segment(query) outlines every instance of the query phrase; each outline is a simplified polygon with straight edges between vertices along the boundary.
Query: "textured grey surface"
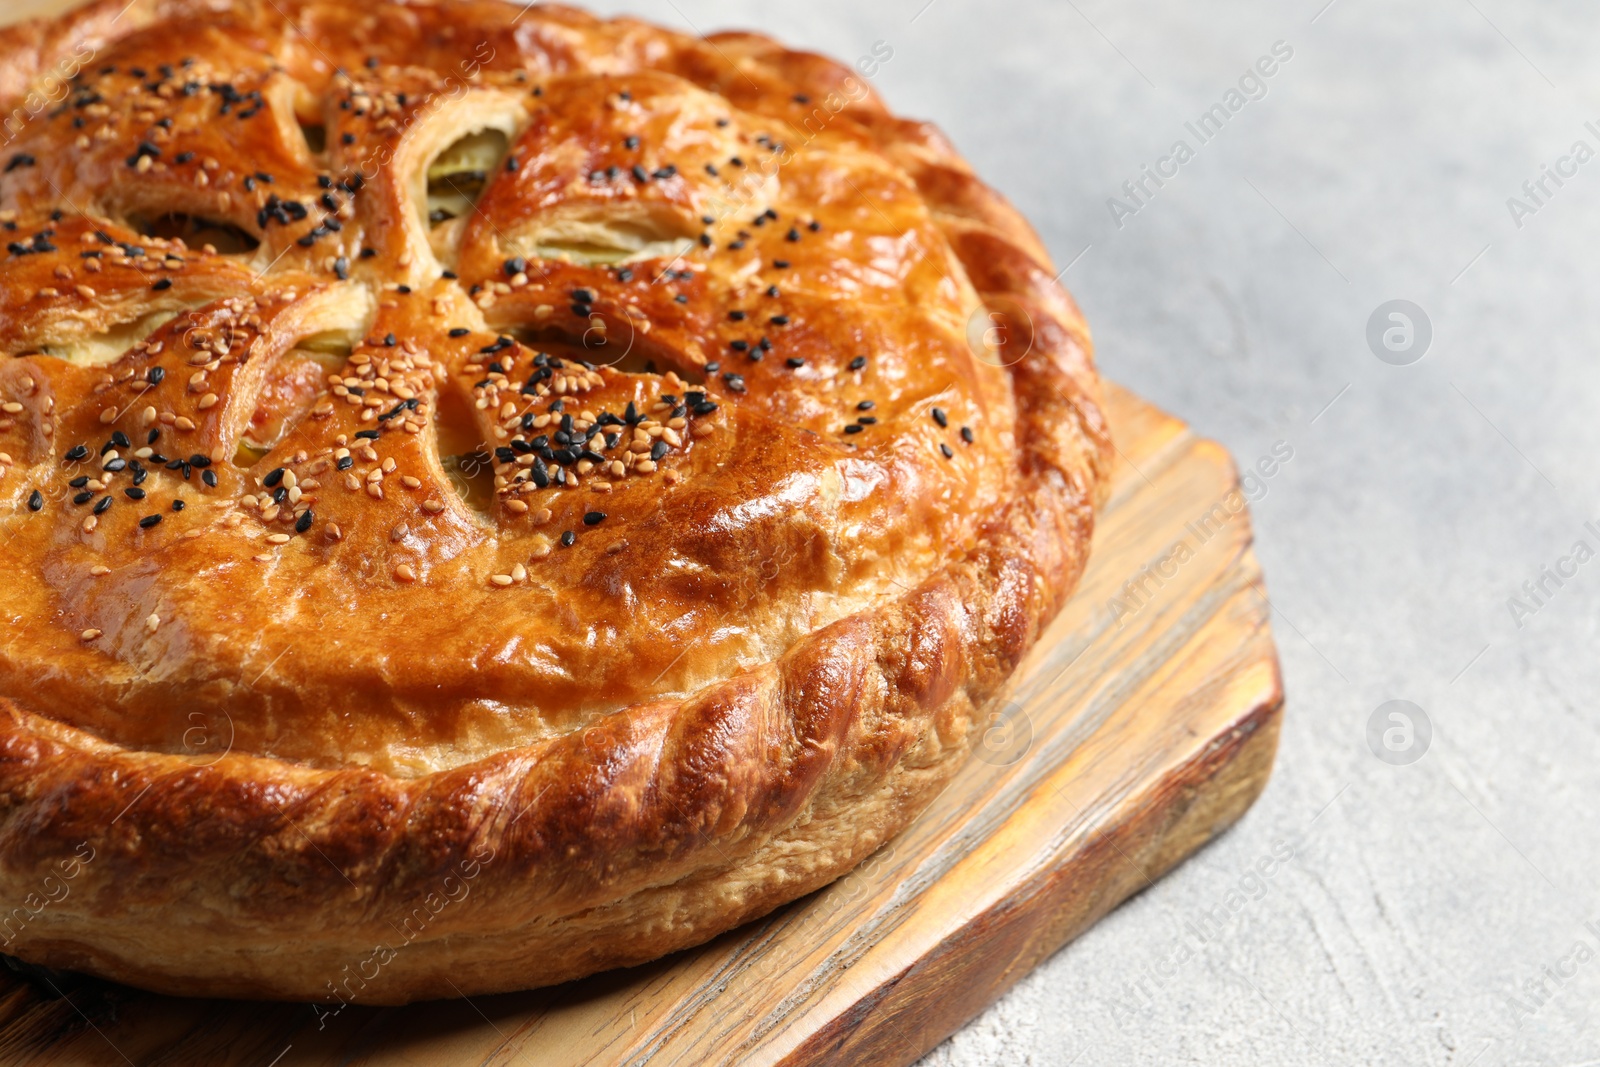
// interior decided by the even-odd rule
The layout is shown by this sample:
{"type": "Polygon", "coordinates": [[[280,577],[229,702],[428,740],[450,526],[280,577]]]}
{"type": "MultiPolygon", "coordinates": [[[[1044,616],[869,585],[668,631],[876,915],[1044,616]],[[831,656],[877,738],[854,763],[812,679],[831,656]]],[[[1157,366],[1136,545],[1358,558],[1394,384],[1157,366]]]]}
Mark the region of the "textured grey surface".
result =
{"type": "Polygon", "coordinates": [[[1600,70],[1592,61],[1600,20],[1595,4],[1457,0],[1263,2],[1259,0],[1087,0],[1001,4],[967,0],[710,4],[636,1],[602,6],[701,31],[747,25],[850,61],[884,40],[895,52],[873,81],[896,109],[937,120],[974,164],[1036,223],[1062,266],[1093,326],[1104,371],[1228,445],[1244,465],[1285,441],[1295,451],[1253,508],[1286,679],[1288,709],[1278,767],[1263,797],[1237,828],[1054,957],[926,1059],[929,1065],[1303,1064],[1578,1065],[1600,1057],[1600,905],[1596,889],[1598,561],[1589,561],[1518,625],[1506,602],[1583,540],[1600,551],[1600,490],[1595,246],[1600,237],[1600,159],[1589,161],[1517,226],[1506,201],[1583,140],[1600,152],[1600,70]],[[1367,721],[1379,704],[1400,697],[1423,707],[1435,730],[1426,755],[1406,767],[1382,763],[1367,746],[1367,721]],[[1370,313],[1394,297],[1420,304],[1433,325],[1431,348],[1409,367],[1381,363],[1365,341],[1370,313]],[[1207,144],[1185,130],[1279,40],[1294,54],[1207,144]],[[1106,201],[1182,138],[1196,155],[1118,228],[1106,201]],[[1294,854],[1267,877],[1249,873],[1277,847],[1294,854]]]}

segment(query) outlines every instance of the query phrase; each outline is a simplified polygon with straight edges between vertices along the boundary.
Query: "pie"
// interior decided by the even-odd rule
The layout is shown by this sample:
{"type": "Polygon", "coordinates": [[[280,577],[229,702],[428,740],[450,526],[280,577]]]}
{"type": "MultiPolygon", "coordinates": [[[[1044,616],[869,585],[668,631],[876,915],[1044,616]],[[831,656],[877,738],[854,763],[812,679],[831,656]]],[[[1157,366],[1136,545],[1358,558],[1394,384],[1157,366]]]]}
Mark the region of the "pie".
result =
{"type": "Polygon", "coordinates": [[[1112,452],[1086,327],[1036,234],[929,125],[893,117],[858,70],[742,32],[698,38],[557,6],[380,0],[101,0],[64,17],[0,30],[0,612],[0,952],[173,994],[391,1004],[547,985],[689,947],[828,884],[909,823],[968,757],[980,721],[1081,575],[1112,452]]]}

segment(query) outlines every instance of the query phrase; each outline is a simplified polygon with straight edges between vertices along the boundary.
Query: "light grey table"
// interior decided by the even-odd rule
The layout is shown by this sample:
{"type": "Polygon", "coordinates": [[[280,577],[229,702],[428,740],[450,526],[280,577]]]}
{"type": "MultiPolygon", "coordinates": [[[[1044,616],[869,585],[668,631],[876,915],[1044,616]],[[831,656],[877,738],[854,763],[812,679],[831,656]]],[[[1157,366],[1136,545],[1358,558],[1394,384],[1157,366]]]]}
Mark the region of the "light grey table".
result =
{"type": "MultiPolygon", "coordinates": [[[[1600,879],[1597,606],[1600,560],[1576,561],[1576,541],[1600,553],[1600,299],[1595,299],[1600,183],[1600,11],[1594,4],[1463,0],[1303,0],[1097,0],[726,3],[633,0],[598,6],[697,31],[751,26],[850,62],[883,41],[894,53],[872,80],[896,110],[936,120],[987,179],[1013,198],[1044,235],[1093,326],[1103,371],[1227,444],[1244,465],[1285,442],[1294,452],[1253,508],[1289,695],[1279,766],[1264,796],[1237,828],[1053,958],[926,1059],[930,1065],[1304,1064],[1575,1065],[1600,1061],[1600,879]],[[1368,720],[1395,698],[1419,705],[1433,729],[1429,741],[1414,711],[1409,765],[1382,762],[1368,744],[1368,720]],[[1249,899],[1205,944],[1186,930],[1236,890],[1249,899]],[[1375,310],[1399,298],[1419,307],[1410,324],[1381,315],[1376,357],[1366,335],[1375,310]],[[1230,100],[1242,77],[1277,44],[1292,55],[1230,100]],[[1176,174],[1131,199],[1122,189],[1148,166],[1176,174]],[[1250,872],[1277,847],[1293,856],[1266,879],[1250,872]],[[1527,594],[1547,566],[1573,576],[1527,594]],[[1182,139],[1194,157],[1162,163],[1182,139]],[[1201,128],[1210,107],[1241,105],[1201,128]]],[[[1384,711],[1380,724],[1403,749],[1405,726],[1384,711]]]]}

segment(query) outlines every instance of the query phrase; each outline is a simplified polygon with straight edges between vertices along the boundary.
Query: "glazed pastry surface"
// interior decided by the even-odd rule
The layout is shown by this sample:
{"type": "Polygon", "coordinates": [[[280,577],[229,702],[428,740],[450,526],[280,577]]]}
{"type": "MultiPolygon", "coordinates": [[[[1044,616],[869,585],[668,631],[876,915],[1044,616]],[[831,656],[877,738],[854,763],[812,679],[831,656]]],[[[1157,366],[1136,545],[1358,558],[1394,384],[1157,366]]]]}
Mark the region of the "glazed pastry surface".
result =
{"type": "Polygon", "coordinates": [[[484,2],[114,0],[0,32],[0,241],[0,610],[0,895],[18,901],[65,877],[71,893],[12,919],[4,952],[174,993],[385,1003],[546,985],[693,945],[838,878],[914,817],[967,756],[969,730],[1073,587],[1084,565],[1110,453],[1086,327],[1032,230],[928,125],[894,118],[857,71],[747,33],[700,39],[567,8],[484,2]]]}

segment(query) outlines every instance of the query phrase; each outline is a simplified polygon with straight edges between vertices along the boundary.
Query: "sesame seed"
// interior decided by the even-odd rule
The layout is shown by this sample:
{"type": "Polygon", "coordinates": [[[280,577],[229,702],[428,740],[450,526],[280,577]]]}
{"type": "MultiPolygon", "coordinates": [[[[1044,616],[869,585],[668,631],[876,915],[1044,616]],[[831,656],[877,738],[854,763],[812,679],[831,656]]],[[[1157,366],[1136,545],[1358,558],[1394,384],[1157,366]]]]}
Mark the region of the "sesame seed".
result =
{"type": "Polygon", "coordinates": [[[560,542],[563,547],[571,547],[575,542],[576,536],[574,531],[568,530],[561,535],[560,542]]]}
{"type": "Polygon", "coordinates": [[[867,361],[865,356],[857,356],[851,360],[847,368],[854,371],[862,370],[865,366],[867,361]]]}
{"type": "Polygon", "coordinates": [[[41,510],[44,503],[44,499],[40,491],[36,489],[32,493],[27,502],[28,509],[33,512],[37,512],[41,510]]]}
{"type": "Polygon", "coordinates": [[[948,444],[941,442],[939,446],[941,452],[947,460],[953,458],[954,453],[948,444]]]}
{"type": "Polygon", "coordinates": [[[159,524],[163,518],[163,514],[158,513],[142,517],[138,523],[139,527],[143,529],[149,529],[159,524]]]}
{"type": "Polygon", "coordinates": [[[974,435],[972,429],[966,425],[960,428],[960,435],[963,441],[970,445],[974,442],[974,435]]]}
{"type": "Polygon", "coordinates": [[[936,407],[931,409],[931,415],[935,422],[942,428],[948,428],[948,418],[946,412],[940,408],[936,407]]]}
{"type": "Polygon", "coordinates": [[[589,526],[594,526],[604,521],[607,516],[605,512],[591,511],[584,515],[583,522],[589,526]]]}

